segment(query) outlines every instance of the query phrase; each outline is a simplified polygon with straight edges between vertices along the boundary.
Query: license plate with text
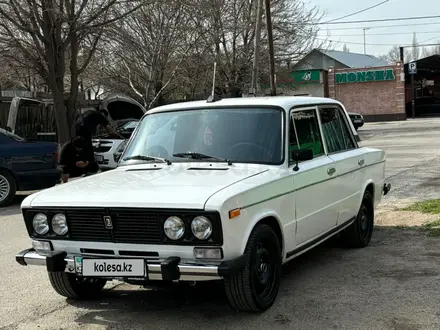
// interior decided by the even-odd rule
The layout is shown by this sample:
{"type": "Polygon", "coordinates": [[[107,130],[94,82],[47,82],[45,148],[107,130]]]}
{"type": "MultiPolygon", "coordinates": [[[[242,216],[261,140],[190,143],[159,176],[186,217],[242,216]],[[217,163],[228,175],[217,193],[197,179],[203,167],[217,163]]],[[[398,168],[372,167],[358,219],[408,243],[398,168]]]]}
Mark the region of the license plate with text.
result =
{"type": "Polygon", "coordinates": [[[145,261],[141,259],[82,259],[82,272],[83,276],[115,276],[119,277],[130,276],[138,276],[142,277],[145,276],[145,261]]]}
{"type": "Polygon", "coordinates": [[[98,162],[103,162],[104,158],[102,155],[95,155],[95,160],[98,162]]]}

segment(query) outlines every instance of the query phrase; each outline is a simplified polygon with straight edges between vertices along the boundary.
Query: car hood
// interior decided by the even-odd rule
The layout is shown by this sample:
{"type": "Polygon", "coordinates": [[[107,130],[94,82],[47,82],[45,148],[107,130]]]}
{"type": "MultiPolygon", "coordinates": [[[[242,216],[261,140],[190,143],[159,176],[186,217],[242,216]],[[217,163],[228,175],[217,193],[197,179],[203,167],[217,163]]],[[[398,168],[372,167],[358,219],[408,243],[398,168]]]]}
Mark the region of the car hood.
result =
{"type": "Polygon", "coordinates": [[[105,98],[101,103],[101,108],[107,110],[109,114],[111,119],[115,122],[128,119],[135,119],[139,120],[146,113],[146,109],[143,106],[133,99],[125,95],[119,94],[114,94],[105,98]]]}
{"type": "Polygon", "coordinates": [[[73,206],[118,207],[174,208],[203,209],[206,202],[216,192],[242,180],[259,174],[267,169],[261,168],[228,166],[221,164],[179,164],[173,163],[172,165],[152,164],[122,167],[106,172],[83,178],[42,191],[26,198],[22,203],[22,207],[40,207],[53,206],[58,207],[73,206]]]}

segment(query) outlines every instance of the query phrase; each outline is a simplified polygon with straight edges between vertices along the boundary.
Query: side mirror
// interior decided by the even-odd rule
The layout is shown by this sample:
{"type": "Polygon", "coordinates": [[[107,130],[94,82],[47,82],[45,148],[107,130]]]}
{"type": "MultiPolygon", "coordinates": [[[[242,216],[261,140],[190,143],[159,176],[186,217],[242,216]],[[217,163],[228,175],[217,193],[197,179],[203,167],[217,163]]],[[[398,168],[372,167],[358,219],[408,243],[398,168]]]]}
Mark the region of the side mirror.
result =
{"type": "Polygon", "coordinates": [[[293,169],[294,171],[298,171],[299,170],[298,163],[301,161],[313,160],[313,151],[310,149],[298,149],[292,151],[292,158],[296,163],[295,167],[293,169]]]}

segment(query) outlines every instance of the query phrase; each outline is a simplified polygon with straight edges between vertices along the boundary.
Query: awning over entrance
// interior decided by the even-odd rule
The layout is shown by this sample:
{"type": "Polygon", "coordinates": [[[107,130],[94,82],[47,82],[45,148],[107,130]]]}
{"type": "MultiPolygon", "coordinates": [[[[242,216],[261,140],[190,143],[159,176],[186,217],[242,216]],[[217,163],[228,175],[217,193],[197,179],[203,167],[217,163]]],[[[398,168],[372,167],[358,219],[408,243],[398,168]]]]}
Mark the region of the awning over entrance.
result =
{"type": "MultiPolygon", "coordinates": [[[[433,75],[431,74],[439,75],[440,71],[440,54],[437,54],[415,61],[417,65],[417,73],[415,77],[417,81],[418,76],[423,77],[427,75],[433,75]]],[[[408,72],[408,69],[409,63],[405,63],[405,73],[407,76],[408,72]]]]}
{"type": "Polygon", "coordinates": [[[414,76],[414,87],[415,91],[413,91],[412,80],[412,76],[409,72],[409,63],[405,64],[404,68],[405,72],[405,95],[406,111],[407,117],[412,118],[412,101],[415,95],[415,113],[416,117],[425,116],[440,115],[440,54],[437,54],[415,61],[417,72],[414,76]]]}

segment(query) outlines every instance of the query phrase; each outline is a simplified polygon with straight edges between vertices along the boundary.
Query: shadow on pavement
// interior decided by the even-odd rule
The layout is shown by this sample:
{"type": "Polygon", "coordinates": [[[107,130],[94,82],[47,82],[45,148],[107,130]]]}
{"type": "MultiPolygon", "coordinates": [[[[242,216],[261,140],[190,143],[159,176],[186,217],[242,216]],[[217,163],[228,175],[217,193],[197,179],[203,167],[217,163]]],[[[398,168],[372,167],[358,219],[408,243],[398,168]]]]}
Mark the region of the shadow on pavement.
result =
{"type": "Polygon", "coordinates": [[[341,325],[347,325],[348,329],[396,328],[415,329],[426,329],[427,323],[439,330],[440,316],[435,313],[440,291],[431,289],[438,284],[440,265],[432,259],[439,257],[440,239],[437,231],[430,235],[426,232],[413,228],[404,229],[396,227],[376,227],[370,247],[362,249],[349,249],[341,248],[337,237],[297,258],[284,267],[281,288],[274,306],[263,314],[238,313],[229,307],[221,282],[197,284],[194,288],[180,288],[176,286],[168,289],[146,290],[136,286],[122,285],[106,292],[99,301],[80,302],[67,300],[76,315],[74,322],[81,327],[89,328],[96,327],[108,329],[201,329],[205,328],[263,329],[277,328],[318,329],[341,329],[341,325]],[[417,303],[418,313],[412,314],[407,312],[415,307],[417,303]]]}
{"type": "Polygon", "coordinates": [[[289,312],[285,310],[282,302],[283,296],[289,295],[289,287],[293,287],[297,277],[306,276],[305,273],[312,271],[318,265],[322,266],[340,259],[339,255],[344,254],[344,250],[339,248],[339,241],[335,238],[308,252],[283,267],[283,278],[278,298],[271,310],[261,314],[256,314],[237,312],[229,306],[222,282],[199,283],[193,287],[181,287],[177,284],[171,287],[154,290],[148,290],[138,286],[124,286],[124,290],[118,288],[106,291],[99,301],[80,302],[71,300],[66,300],[69,305],[89,311],[76,319],[77,323],[86,326],[103,326],[107,329],[146,329],[148,324],[155,328],[173,328],[173,323],[178,319],[179,329],[195,329],[202,326],[208,326],[221,323],[228,328],[240,328],[244,324],[246,329],[253,324],[262,324],[284,325],[291,322],[291,317],[289,312]]]}

